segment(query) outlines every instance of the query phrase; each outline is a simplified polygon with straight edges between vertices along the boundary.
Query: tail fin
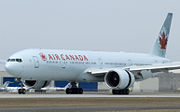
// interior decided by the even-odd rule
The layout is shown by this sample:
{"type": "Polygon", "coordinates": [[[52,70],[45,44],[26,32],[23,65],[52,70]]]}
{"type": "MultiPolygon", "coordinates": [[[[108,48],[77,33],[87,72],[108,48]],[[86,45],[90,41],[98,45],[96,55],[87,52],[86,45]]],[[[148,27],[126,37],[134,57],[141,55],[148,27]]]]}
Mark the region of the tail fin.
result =
{"type": "Polygon", "coordinates": [[[162,57],[165,57],[166,53],[166,49],[169,35],[170,31],[171,23],[173,15],[172,13],[168,13],[168,14],[165,20],[163,25],[162,26],[157,39],[156,40],[153,46],[153,48],[151,54],[154,55],[162,57]]]}
{"type": "Polygon", "coordinates": [[[6,81],[3,85],[4,88],[7,88],[10,83],[13,83],[9,81],[6,81]]]}

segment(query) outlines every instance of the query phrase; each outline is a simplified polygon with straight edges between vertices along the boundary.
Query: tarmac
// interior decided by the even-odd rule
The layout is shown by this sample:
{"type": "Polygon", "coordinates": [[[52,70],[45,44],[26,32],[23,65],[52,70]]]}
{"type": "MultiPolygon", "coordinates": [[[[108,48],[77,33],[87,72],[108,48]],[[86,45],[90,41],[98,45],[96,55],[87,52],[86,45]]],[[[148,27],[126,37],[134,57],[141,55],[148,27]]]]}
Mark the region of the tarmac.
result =
{"type": "Polygon", "coordinates": [[[180,111],[180,94],[160,94],[138,95],[121,95],[99,94],[91,94],[87,93],[89,94],[76,95],[56,94],[20,94],[22,95],[16,94],[0,94],[0,112],[25,112],[23,111],[30,112],[60,112],[58,111],[67,112],[85,112],[83,111],[90,112],[113,112],[117,112],[121,111],[126,112],[134,111],[157,112],[164,110],[176,112],[180,111]]]}
{"type": "Polygon", "coordinates": [[[97,94],[76,94],[72,95],[68,94],[19,94],[21,95],[17,94],[0,94],[0,98],[157,98],[155,97],[162,98],[168,97],[173,98],[180,98],[180,94],[158,94],[142,95],[113,95],[97,94]]]}
{"type": "Polygon", "coordinates": [[[170,110],[170,109],[174,110],[175,109],[178,111],[176,112],[180,111],[176,109],[180,109],[180,107],[178,106],[131,106],[127,107],[123,106],[84,106],[82,107],[41,107],[33,108],[35,107],[31,108],[3,108],[1,109],[0,107],[0,111],[7,112],[94,112],[101,111],[105,112],[103,111],[111,112],[126,111],[130,111],[137,110],[135,111],[146,110],[154,110],[154,112],[155,112],[155,108],[157,110],[166,109],[170,110]]]}

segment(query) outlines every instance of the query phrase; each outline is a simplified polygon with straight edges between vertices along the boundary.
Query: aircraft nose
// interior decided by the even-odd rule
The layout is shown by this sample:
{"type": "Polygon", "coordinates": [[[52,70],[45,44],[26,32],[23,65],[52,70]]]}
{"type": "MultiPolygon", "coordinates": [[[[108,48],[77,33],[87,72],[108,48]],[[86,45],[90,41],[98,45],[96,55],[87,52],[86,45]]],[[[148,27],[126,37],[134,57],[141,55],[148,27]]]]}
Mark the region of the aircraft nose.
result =
{"type": "Polygon", "coordinates": [[[14,72],[14,68],[12,64],[8,63],[6,63],[5,66],[6,71],[10,73],[13,73],[14,72]]]}
{"type": "Polygon", "coordinates": [[[5,69],[8,73],[17,77],[20,77],[22,73],[22,66],[18,64],[20,63],[16,63],[6,62],[5,67],[5,69]]]}

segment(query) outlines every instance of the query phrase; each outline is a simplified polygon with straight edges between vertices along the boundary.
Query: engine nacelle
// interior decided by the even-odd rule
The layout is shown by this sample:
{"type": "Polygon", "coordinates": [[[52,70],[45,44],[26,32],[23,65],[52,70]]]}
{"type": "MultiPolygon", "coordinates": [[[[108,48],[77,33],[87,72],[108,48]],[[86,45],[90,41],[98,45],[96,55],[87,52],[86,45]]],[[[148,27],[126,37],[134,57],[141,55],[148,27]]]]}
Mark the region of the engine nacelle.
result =
{"type": "Polygon", "coordinates": [[[112,70],[107,73],[106,74],[104,78],[105,82],[107,86],[113,89],[126,89],[133,86],[133,85],[135,81],[134,75],[130,72],[126,70],[118,69],[114,69],[116,70],[112,70]]]}
{"type": "Polygon", "coordinates": [[[47,87],[50,83],[51,81],[37,80],[24,80],[23,84],[28,87],[32,88],[36,90],[40,90],[42,88],[47,87]]]}

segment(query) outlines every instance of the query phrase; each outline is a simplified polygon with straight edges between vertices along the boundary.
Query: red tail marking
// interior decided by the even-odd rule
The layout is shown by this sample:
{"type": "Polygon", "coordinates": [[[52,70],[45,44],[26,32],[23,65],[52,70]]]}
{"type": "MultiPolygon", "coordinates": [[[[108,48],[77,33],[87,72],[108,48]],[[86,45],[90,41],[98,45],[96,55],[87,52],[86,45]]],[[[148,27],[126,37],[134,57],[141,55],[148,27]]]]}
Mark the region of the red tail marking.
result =
{"type": "Polygon", "coordinates": [[[161,49],[166,49],[167,39],[165,36],[165,33],[163,31],[162,37],[159,37],[160,45],[161,45],[161,49]]]}

